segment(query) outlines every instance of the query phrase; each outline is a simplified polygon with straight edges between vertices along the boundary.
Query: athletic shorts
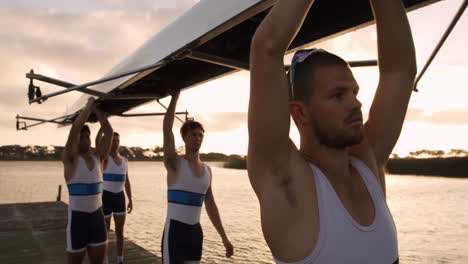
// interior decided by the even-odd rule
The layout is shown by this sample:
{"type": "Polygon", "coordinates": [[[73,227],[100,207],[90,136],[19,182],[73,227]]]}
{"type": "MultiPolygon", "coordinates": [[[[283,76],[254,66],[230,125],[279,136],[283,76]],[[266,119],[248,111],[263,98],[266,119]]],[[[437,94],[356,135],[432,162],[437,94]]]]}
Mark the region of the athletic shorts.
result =
{"type": "Polygon", "coordinates": [[[107,217],[111,217],[112,214],[117,215],[126,215],[125,195],[123,191],[119,192],[120,193],[115,193],[107,191],[104,190],[102,195],[103,209],[104,215],[107,219],[107,217]]]}
{"type": "Polygon", "coordinates": [[[165,226],[162,242],[162,250],[163,264],[181,264],[185,261],[200,261],[202,254],[203,236],[203,232],[200,224],[191,225],[172,219],[168,219],[165,226]]]}
{"type": "Polygon", "coordinates": [[[66,232],[67,246],[67,252],[74,253],[85,251],[88,246],[93,247],[104,245],[107,241],[107,233],[102,208],[100,208],[93,213],[89,213],[77,211],[69,211],[68,223],[66,232]]]}

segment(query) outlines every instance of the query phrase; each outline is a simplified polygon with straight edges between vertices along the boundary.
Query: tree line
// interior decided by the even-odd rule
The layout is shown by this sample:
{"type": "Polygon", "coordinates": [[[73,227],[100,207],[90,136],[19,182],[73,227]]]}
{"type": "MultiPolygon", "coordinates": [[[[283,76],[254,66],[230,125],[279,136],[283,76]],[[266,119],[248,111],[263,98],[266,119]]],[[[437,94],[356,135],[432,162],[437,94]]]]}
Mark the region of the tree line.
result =
{"type": "MultiPolygon", "coordinates": [[[[0,146],[0,160],[14,160],[18,161],[22,160],[27,161],[57,161],[62,159],[64,148],[63,146],[39,146],[31,145],[27,146],[13,145],[7,145],[5,146],[0,146]]],[[[131,161],[163,161],[163,151],[162,147],[157,146],[153,148],[131,147],[121,146],[120,150],[120,154],[126,157],[131,161]]],[[[231,158],[241,157],[237,155],[228,155],[221,153],[205,153],[200,155],[203,161],[226,161],[231,158]]],[[[177,148],[177,152],[181,154],[185,152],[183,147],[177,148]]]]}

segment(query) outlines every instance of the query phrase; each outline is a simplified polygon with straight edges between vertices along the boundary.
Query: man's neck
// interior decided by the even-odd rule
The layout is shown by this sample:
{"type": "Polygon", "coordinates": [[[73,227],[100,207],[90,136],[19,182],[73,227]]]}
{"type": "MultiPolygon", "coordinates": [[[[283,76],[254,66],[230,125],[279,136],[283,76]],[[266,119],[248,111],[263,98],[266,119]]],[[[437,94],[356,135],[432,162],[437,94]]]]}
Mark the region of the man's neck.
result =
{"type": "Polygon", "coordinates": [[[191,162],[198,162],[200,161],[199,152],[200,151],[186,151],[185,155],[184,156],[185,159],[191,162]]]}
{"type": "Polygon", "coordinates": [[[86,151],[82,151],[78,154],[80,155],[84,158],[86,158],[90,157],[92,153],[91,149],[90,149],[86,151]]]}
{"type": "Polygon", "coordinates": [[[118,151],[114,151],[109,154],[112,158],[118,158],[119,156],[119,152],[118,151]]]}
{"type": "Polygon", "coordinates": [[[321,144],[304,144],[303,145],[301,141],[301,147],[299,151],[304,159],[318,167],[326,176],[328,178],[334,181],[334,182],[346,180],[348,174],[349,176],[349,154],[346,148],[342,149],[338,149],[329,147],[321,144]]]}

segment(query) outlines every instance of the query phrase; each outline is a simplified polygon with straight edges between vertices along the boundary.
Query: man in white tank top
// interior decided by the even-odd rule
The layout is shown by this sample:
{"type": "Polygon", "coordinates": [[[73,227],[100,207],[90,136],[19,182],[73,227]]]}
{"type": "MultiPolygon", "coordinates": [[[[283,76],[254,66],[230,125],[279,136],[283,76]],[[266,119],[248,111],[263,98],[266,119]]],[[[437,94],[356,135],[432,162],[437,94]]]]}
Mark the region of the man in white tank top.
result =
{"type": "Polygon", "coordinates": [[[363,124],[361,104],[357,98],[359,87],[346,61],[335,55],[322,50],[304,50],[296,52],[288,75],[284,70],[283,57],[299,30],[314,0],[278,0],[258,28],[252,40],[250,54],[251,88],[248,118],[249,133],[248,170],[250,180],[260,202],[262,227],[265,239],[277,263],[380,263],[390,264],[398,262],[398,249],[396,229],[385,201],[385,183],[384,166],[400,134],[413,86],[416,70],[415,50],[409,25],[401,0],[370,0],[376,23],[380,79],[367,122],[363,124]],[[296,148],[289,138],[291,115],[300,133],[300,149],[296,148]]]}
{"type": "MultiPolygon", "coordinates": [[[[117,264],[123,264],[124,231],[124,227],[126,219],[126,212],[131,213],[133,208],[131,187],[128,175],[128,162],[127,158],[123,157],[119,154],[120,144],[120,137],[119,133],[115,132],[113,134],[110,154],[104,162],[103,179],[103,192],[102,196],[103,210],[107,229],[107,233],[109,233],[112,215],[114,219],[116,237],[117,255],[117,264]],[[128,199],[128,207],[125,203],[125,192],[128,199]]],[[[104,134],[102,129],[100,129],[96,137],[96,146],[100,145],[103,139],[104,134]]]]}
{"type": "Polygon", "coordinates": [[[81,112],[72,125],[66,144],[63,158],[64,170],[64,174],[68,189],[69,195],[69,212],[67,230],[67,243],[68,263],[82,263],[87,251],[90,263],[103,263],[106,249],[107,236],[102,207],[102,167],[104,159],[109,155],[113,130],[107,119],[107,117],[97,109],[94,103],[94,98],[90,98],[81,112]],[[89,117],[93,111],[97,118],[105,135],[102,140],[102,142],[94,151],[91,147],[90,130],[85,124],[89,117]]]}
{"type": "Polygon", "coordinates": [[[164,144],[164,163],[167,170],[168,202],[166,222],[162,242],[162,255],[164,264],[200,263],[202,253],[203,233],[199,222],[200,218],[201,208],[204,202],[208,216],[221,237],[226,250],[226,257],[232,257],[234,249],[224,230],[211,188],[212,173],[210,168],[200,160],[199,152],[204,136],[204,128],[200,123],[193,121],[186,121],[181,129],[181,134],[185,144],[185,155],[179,157],[175,149],[174,136],[172,130],[174,121],[176,104],[179,96],[178,92],[173,94],[172,98],[164,118],[163,126],[164,144]]]}

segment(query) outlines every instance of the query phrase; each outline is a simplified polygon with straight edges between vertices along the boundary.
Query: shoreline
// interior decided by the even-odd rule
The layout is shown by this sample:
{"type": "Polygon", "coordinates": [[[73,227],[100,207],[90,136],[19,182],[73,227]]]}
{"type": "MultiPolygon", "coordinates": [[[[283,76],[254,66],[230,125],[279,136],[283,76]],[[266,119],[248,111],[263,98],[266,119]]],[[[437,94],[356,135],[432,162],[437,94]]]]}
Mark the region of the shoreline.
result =
{"type": "MultiPolygon", "coordinates": [[[[388,161],[385,168],[385,172],[389,174],[398,175],[432,176],[458,178],[468,178],[468,156],[463,157],[425,158],[393,158],[388,161]]],[[[246,170],[246,161],[244,157],[243,159],[230,159],[224,163],[224,168],[237,169],[246,170]]]]}
{"type": "MultiPolygon", "coordinates": [[[[468,178],[468,156],[463,156],[461,157],[441,157],[419,158],[413,157],[395,158],[391,158],[386,165],[385,170],[387,174],[404,175],[429,176],[433,176],[457,178],[468,178]]],[[[247,166],[246,161],[246,157],[238,155],[227,155],[219,153],[209,153],[200,155],[203,162],[218,162],[223,164],[219,167],[230,169],[246,170],[247,166]]],[[[2,156],[4,157],[0,157],[0,161],[7,162],[46,162],[48,161],[59,162],[62,160],[56,156],[48,157],[41,156],[25,157],[12,156],[8,157],[2,156]]],[[[143,157],[129,157],[129,162],[163,162],[163,156],[147,157],[143,157]]]]}

